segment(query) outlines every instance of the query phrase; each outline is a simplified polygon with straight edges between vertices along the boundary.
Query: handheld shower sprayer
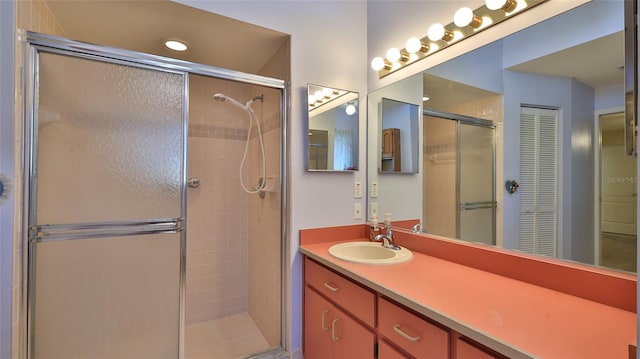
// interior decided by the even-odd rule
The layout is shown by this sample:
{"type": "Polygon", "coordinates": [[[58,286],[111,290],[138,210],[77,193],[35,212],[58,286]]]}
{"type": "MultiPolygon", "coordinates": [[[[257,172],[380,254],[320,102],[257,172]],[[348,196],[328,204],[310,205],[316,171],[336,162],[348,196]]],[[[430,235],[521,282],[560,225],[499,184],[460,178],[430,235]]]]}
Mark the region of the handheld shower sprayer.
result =
{"type": "Polygon", "coordinates": [[[259,121],[251,105],[256,100],[264,101],[264,96],[262,95],[252,98],[243,105],[238,101],[222,93],[217,93],[213,95],[214,100],[225,102],[228,102],[242,109],[248,113],[249,117],[249,127],[247,132],[247,136],[244,153],[240,165],[240,183],[244,191],[251,194],[256,193],[260,193],[265,188],[266,182],[266,161],[264,145],[259,121]],[[254,121],[257,128],[262,157],[261,173],[262,175],[258,182],[258,186],[253,189],[248,189],[243,180],[243,170],[248,151],[252,128],[254,121]]]}
{"type": "Polygon", "coordinates": [[[234,99],[221,93],[219,93],[212,95],[215,100],[224,102],[228,102],[236,106],[241,108],[246,111],[247,109],[246,105],[241,104],[241,103],[234,99]]]}
{"type": "Polygon", "coordinates": [[[264,101],[264,95],[257,96],[249,100],[246,104],[242,104],[238,101],[224,94],[220,93],[217,93],[213,95],[214,100],[225,102],[228,102],[232,104],[245,110],[249,110],[248,109],[254,101],[258,100],[262,102],[264,101]]]}

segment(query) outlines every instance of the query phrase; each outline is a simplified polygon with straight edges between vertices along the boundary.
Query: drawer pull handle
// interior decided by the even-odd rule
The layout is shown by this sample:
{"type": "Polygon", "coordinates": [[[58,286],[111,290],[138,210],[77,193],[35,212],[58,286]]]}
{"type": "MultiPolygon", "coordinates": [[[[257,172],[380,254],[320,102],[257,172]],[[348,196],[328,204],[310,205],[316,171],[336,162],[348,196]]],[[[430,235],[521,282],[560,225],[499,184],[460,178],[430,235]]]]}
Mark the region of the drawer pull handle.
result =
{"type": "Polygon", "coordinates": [[[330,329],[327,327],[325,327],[325,317],[329,312],[329,310],[325,310],[322,312],[321,321],[321,326],[323,331],[327,331],[330,329]]]}
{"type": "Polygon", "coordinates": [[[336,334],[335,332],[337,331],[335,329],[336,323],[341,319],[337,318],[332,321],[332,340],[335,341],[339,341],[340,339],[336,334]]]}
{"type": "Polygon", "coordinates": [[[395,332],[404,338],[412,342],[418,342],[421,338],[418,336],[415,337],[411,336],[405,332],[400,328],[400,325],[395,325],[393,328],[395,332]]]}
{"type": "Polygon", "coordinates": [[[337,287],[332,286],[329,282],[325,282],[324,285],[325,287],[333,292],[336,292],[340,289],[337,287]]]}

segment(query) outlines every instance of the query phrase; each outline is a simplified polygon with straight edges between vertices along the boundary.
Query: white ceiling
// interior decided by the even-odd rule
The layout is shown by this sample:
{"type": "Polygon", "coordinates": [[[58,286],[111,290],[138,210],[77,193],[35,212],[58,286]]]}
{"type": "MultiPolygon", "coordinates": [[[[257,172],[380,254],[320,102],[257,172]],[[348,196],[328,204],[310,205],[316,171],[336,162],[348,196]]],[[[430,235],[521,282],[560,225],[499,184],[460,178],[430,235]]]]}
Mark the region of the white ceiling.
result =
{"type": "Polygon", "coordinates": [[[207,12],[166,0],[47,0],[48,4],[65,31],[68,38],[96,44],[137,51],[250,73],[257,73],[288,38],[286,34],[207,12]],[[184,52],[177,52],[164,47],[165,39],[179,39],[189,44],[189,49],[184,52]]]}
{"type": "Polygon", "coordinates": [[[623,32],[618,32],[607,36],[550,54],[510,68],[510,70],[560,76],[573,78],[594,88],[620,84],[624,82],[624,73],[621,69],[624,64],[624,43],[623,32]]]}

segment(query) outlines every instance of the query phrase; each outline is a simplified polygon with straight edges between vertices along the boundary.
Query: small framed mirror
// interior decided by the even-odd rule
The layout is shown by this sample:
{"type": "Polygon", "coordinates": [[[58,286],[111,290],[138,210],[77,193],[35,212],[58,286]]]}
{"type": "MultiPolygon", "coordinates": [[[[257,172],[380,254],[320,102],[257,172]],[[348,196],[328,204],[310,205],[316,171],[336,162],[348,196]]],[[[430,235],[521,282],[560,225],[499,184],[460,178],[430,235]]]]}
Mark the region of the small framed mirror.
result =
{"type": "Polygon", "coordinates": [[[408,103],[387,98],[382,98],[381,107],[380,145],[379,170],[380,173],[417,173],[419,160],[419,135],[420,106],[416,104],[408,103]]]}
{"type": "Polygon", "coordinates": [[[312,84],[307,85],[308,100],[307,155],[307,171],[358,171],[359,107],[359,96],[357,92],[312,84]]]}

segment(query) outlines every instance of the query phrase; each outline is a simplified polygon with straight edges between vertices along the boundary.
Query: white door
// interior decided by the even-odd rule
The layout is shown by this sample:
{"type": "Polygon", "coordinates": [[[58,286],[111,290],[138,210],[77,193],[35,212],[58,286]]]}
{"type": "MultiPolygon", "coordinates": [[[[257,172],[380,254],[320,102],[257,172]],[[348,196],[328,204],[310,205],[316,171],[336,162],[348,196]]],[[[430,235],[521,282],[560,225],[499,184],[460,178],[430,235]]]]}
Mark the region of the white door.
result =
{"type": "Polygon", "coordinates": [[[625,156],[624,145],[618,145],[610,146],[603,144],[601,153],[602,165],[602,231],[607,232],[633,235],[637,235],[636,216],[636,178],[636,157],[625,156]]]}

